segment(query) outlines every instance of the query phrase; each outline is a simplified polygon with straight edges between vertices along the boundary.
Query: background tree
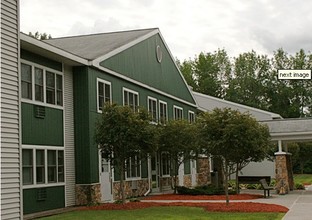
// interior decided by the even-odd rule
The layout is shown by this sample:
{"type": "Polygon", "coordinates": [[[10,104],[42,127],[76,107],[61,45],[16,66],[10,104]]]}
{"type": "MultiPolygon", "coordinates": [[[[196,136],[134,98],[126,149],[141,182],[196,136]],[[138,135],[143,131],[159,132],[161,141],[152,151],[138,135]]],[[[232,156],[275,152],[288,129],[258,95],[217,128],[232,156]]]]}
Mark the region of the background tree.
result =
{"type": "Polygon", "coordinates": [[[223,180],[226,197],[226,203],[229,204],[228,187],[228,179],[230,166],[234,163],[240,163],[254,161],[261,161],[265,157],[269,139],[269,132],[267,127],[258,123],[254,118],[247,114],[240,113],[239,111],[227,108],[223,109],[215,109],[211,112],[207,112],[198,117],[198,121],[200,128],[200,137],[205,144],[202,147],[206,150],[207,154],[211,154],[215,157],[219,157],[222,162],[223,180]]]}
{"type": "Polygon", "coordinates": [[[44,33],[39,33],[38,31],[33,34],[32,32],[28,32],[30,33],[28,34],[29,36],[39,40],[43,40],[52,39],[52,36],[50,34],[44,33]]]}
{"type": "Polygon", "coordinates": [[[146,111],[142,110],[138,112],[134,112],[133,109],[127,106],[122,106],[106,104],[103,109],[102,117],[99,120],[96,129],[95,140],[106,159],[110,161],[111,164],[120,175],[120,191],[123,204],[126,198],[124,189],[125,173],[127,166],[126,162],[129,158],[134,157],[145,158],[149,152],[153,151],[156,142],[155,137],[156,137],[155,126],[151,124],[146,111]]]}
{"type": "Polygon", "coordinates": [[[196,157],[197,147],[197,140],[196,136],[197,134],[195,125],[191,124],[185,120],[172,120],[164,125],[160,125],[159,146],[159,151],[162,152],[168,153],[170,159],[172,163],[171,162],[172,167],[171,168],[174,180],[174,194],[176,194],[177,179],[178,173],[179,168],[182,163],[188,160],[196,157]]]}

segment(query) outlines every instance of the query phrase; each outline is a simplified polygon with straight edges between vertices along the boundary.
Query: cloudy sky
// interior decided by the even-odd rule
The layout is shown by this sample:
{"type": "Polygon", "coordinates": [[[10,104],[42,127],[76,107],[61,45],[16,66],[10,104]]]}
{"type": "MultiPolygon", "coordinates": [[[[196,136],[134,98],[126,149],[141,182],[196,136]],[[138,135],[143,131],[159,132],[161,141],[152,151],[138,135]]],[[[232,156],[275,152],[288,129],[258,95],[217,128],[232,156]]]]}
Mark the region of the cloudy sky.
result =
{"type": "Polygon", "coordinates": [[[291,54],[302,48],[307,52],[312,50],[312,1],[282,0],[188,0],[20,0],[21,22],[21,31],[25,33],[38,31],[42,33],[46,32],[54,37],[68,36],[84,34],[109,32],[116,31],[159,27],[161,32],[173,55],[181,60],[193,58],[201,52],[212,52],[220,48],[224,48],[232,58],[240,53],[253,50],[261,54],[269,54],[281,47],[291,54]]]}

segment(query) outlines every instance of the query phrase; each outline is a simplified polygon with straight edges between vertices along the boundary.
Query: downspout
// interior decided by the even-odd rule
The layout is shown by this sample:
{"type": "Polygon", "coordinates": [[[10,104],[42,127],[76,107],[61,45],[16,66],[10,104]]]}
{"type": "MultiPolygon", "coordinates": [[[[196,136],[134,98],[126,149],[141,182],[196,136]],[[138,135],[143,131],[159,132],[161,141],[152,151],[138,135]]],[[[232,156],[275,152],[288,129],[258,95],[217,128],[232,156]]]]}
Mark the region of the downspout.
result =
{"type": "Polygon", "coordinates": [[[148,189],[144,194],[144,196],[147,196],[151,191],[151,161],[149,155],[148,157],[148,189]]]}

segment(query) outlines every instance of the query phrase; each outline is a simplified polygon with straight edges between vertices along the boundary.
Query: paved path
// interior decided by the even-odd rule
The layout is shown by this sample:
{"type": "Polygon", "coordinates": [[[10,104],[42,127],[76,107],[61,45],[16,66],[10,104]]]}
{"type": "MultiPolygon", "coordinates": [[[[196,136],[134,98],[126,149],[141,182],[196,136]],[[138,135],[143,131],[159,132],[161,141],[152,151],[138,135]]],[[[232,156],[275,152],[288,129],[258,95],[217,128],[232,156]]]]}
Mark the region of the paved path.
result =
{"type": "MultiPolygon", "coordinates": [[[[229,202],[252,202],[272,204],[276,204],[284,206],[290,209],[283,218],[282,220],[312,220],[312,186],[310,186],[305,190],[298,190],[292,191],[288,194],[284,195],[278,195],[273,192],[271,197],[267,198],[258,199],[252,200],[232,200],[229,202]]],[[[224,200],[189,200],[186,202],[224,202],[224,200]]],[[[261,190],[245,190],[241,192],[244,193],[257,194],[261,194],[264,192],[261,190]]],[[[181,202],[181,200],[153,200],[153,202],[181,202]]],[[[149,202],[152,200],[141,200],[141,202],[149,202]]]]}

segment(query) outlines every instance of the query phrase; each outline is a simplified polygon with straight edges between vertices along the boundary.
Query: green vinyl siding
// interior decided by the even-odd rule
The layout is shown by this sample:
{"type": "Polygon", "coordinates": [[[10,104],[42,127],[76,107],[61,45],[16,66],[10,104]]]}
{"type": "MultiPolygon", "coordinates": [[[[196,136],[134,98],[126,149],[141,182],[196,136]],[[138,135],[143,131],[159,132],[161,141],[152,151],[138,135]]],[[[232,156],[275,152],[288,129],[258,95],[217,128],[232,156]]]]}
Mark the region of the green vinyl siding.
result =
{"type": "Polygon", "coordinates": [[[36,110],[35,112],[36,105],[26,103],[22,103],[22,108],[21,106],[22,112],[22,144],[27,145],[33,145],[56,146],[64,146],[64,140],[63,117],[63,110],[44,106],[45,112],[45,117],[36,117],[36,110]]]}
{"type": "Polygon", "coordinates": [[[39,64],[43,66],[48,67],[55,70],[62,72],[62,63],[55,61],[31,52],[22,49],[21,52],[21,58],[35,63],[39,64]]]}
{"type": "Polygon", "coordinates": [[[130,78],[152,87],[167,93],[184,100],[195,105],[195,102],[172,58],[166,48],[159,35],[155,35],[116,55],[101,62],[100,65],[107,68],[124,75],[130,78]],[[156,56],[156,45],[161,45],[163,56],[161,64],[158,62],[156,56]]]}
{"type": "Polygon", "coordinates": [[[64,186],[58,186],[54,187],[48,187],[40,188],[24,189],[23,192],[23,206],[24,214],[28,214],[38,212],[65,207],[65,191],[64,186]]]}

